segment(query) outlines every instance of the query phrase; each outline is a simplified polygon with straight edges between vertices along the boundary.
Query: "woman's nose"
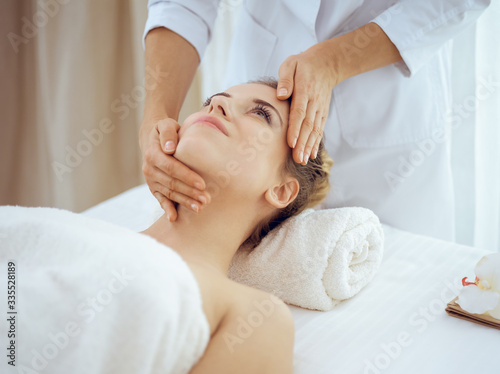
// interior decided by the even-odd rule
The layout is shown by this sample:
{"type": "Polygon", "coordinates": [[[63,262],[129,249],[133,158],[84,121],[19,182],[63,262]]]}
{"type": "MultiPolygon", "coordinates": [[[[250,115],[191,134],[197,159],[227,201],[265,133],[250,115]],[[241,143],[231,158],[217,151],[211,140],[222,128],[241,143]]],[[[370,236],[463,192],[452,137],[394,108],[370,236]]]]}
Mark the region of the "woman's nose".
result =
{"type": "Polygon", "coordinates": [[[217,96],[212,98],[210,105],[210,112],[213,112],[223,116],[224,117],[228,119],[229,119],[230,115],[229,110],[229,103],[227,102],[227,98],[226,98],[222,96],[217,96]]]}

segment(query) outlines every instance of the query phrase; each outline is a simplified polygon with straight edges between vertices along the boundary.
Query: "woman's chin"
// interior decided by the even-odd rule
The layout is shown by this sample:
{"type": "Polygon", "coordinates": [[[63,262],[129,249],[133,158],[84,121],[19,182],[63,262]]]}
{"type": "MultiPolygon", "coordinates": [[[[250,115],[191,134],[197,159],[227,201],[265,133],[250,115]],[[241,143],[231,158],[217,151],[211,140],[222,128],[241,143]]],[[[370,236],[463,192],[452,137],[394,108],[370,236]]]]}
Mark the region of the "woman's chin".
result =
{"type": "Polygon", "coordinates": [[[191,169],[199,174],[204,173],[215,174],[224,168],[224,159],[227,158],[227,154],[225,155],[221,152],[221,148],[211,139],[198,136],[197,137],[185,135],[179,141],[175,152],[173,156],[191,169]]]}

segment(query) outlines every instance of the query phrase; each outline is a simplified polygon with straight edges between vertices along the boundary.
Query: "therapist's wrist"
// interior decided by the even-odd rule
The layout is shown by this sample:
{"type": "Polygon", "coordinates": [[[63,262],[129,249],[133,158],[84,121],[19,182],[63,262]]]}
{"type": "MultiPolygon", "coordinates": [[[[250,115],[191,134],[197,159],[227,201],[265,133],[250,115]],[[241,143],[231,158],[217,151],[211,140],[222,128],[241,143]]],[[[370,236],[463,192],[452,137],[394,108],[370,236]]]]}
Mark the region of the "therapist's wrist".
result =
{"type": "Polygon", "coordinates": [[[372,23],[368,24],[341,36],[328,40],[330,47],[332,63],[339,77],[339,82],[354,76],[379,68],[398,62],[402,59],[398,49],[392,42],[379,25],[372,23]]]}
{"type": "Polygon", "coordinates": [[[334,39],[330,39],[316,44],[309,48],[305,53],[311,53],[314,59],[321,59],[322,63],[316,66],[321,66],[326,69],[322,70],[328,72],[327,77],[329,78],[325,81],[330,87],[331,90],[344,79],[342,59],[338,57],[337,48],[337,41],[334,39]]]}

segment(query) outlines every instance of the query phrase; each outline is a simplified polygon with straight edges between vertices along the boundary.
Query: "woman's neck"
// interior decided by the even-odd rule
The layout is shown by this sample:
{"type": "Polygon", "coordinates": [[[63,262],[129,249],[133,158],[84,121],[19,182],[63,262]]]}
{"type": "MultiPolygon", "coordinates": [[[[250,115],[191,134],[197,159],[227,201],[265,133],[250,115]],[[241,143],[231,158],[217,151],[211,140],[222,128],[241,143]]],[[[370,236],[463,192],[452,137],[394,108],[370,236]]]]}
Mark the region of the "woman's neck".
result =
{"type": "Polygon", "coordinates": [[[254,228],[257,222],[252,222],[251,217],[256,217],[255,206],[251,207],[241,201],[232,204],[226,195],[224,199],[215,199],[198,214],[180,205],[178,207],[178,214],[176,222],[169,222],[165,213],[156,222],[142,233],[150,236],[175,250],[186,261],[197,262],[215,269],[226,277],[233,256],[243,241],[248,237],[251,232],[250,228],[254,228]]]}

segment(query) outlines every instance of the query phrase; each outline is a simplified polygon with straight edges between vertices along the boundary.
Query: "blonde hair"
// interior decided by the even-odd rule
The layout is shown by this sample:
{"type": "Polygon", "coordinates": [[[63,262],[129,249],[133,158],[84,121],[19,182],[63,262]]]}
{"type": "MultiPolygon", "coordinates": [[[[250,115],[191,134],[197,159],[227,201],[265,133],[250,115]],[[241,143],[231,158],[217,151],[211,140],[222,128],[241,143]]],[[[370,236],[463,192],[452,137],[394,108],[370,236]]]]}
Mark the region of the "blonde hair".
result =
{"type": "MultiPolygon", "coordinates": [[[[288,218],[299,214],[306,209],[314,207],[322,202],[326,197],[330,187],[329,180],[330,170],[334,162],[325,150],[323,140],[321,140],[316,158],[309,159],[308,163],[304,165],[297,163],[293,160],[291,148],[288,156],[283,165],[282,170],[283,176],[289,175],[297,179],[300,187],[297,196],[289,205],[263,220],[258,224],[254,231],[245,241],[242,245],[245,249],[250,250],[256,247],[261,242],[262,238],[288,218]]],[[[273,78],[266,78],[249,82],[250,83],[264,84],[276,89],[277,87],[277,81],[273,78]]]]}

